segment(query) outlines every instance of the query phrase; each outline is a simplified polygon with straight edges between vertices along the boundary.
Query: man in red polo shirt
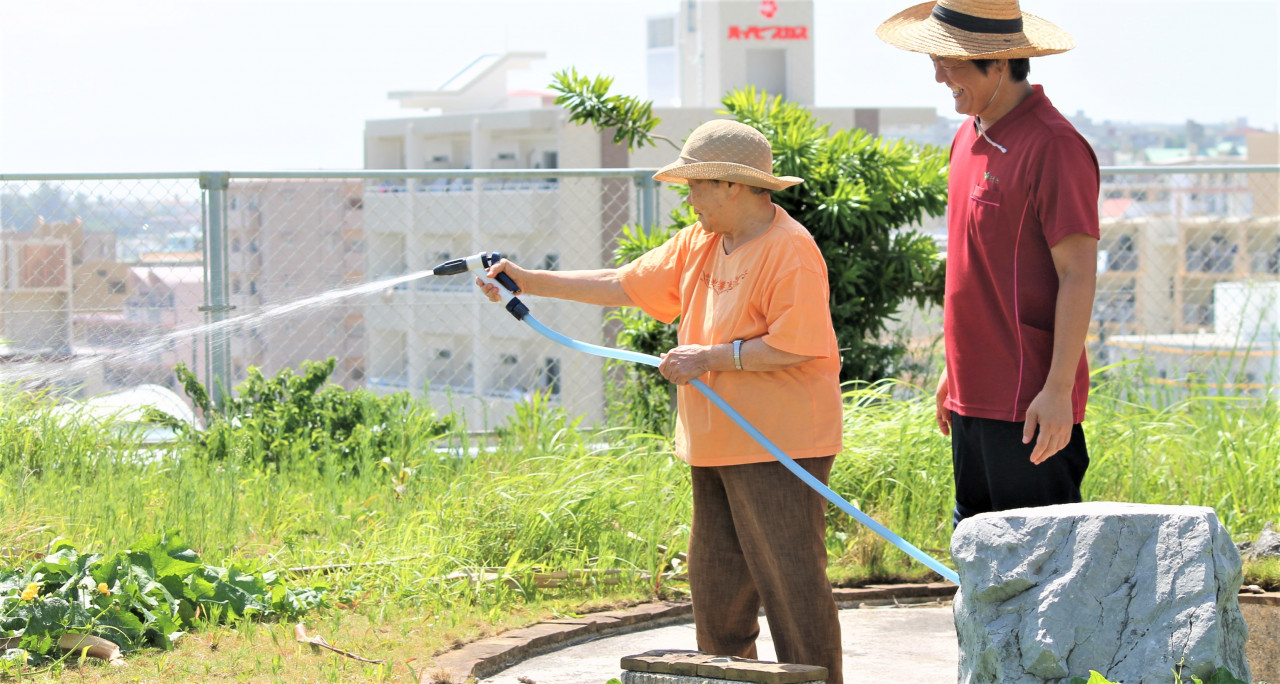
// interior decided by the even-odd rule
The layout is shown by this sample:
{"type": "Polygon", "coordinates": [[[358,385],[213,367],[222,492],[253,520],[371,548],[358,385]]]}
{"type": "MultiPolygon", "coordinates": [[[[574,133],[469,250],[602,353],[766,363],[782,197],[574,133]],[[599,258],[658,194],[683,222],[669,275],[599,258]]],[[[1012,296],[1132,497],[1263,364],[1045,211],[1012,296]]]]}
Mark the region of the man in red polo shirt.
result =
{"type": "Polygon", "coordinates": [[[1016,0],[941,0],[912,7],[882,23],[876,34],[891,45],[931,56],[936,81],[950,88],[956,112],[967,116],[953,140],[948,191],[948,259],[944,310],[945,366],[936,394],[938,427],[951,438],[956,492],[954,523],[981,512],[1081,501],[1080,488],[1089,460],[1081,423],[1085,414],[1089,377],[1084,347],[1096,284],[1099,176],[1097,158],[1087,142],[1047,99],[1041,86],[1028,84],[1029,58],[1070,50],[1075,43],[1067,33],[1047,21],[1022,12],[1016,0]]]}

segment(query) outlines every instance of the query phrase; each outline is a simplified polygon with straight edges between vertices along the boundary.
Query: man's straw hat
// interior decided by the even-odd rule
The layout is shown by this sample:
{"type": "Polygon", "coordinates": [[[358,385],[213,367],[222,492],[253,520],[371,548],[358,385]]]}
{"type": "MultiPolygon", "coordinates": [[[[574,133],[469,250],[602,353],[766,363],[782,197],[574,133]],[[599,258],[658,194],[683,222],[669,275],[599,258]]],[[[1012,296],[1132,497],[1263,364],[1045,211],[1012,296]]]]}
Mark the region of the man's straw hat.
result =
{"type": "Polygon", "coordinates": [[[781,190],[802,182],[802,178],[787,176],[777,177],[772,174],[772,151],[769,143],[763,134],[750,126],[732,120],[712,120],[696,128],[685,141],[678,160],[662,168],[652,176],[656,180],[675,183],[686,183],[691,179],[720,180],[776,190],[781,190]]]}
{"type": "Polygon", "coordinates": [[[1017,0],[940,0],[914,6],[891,17],[877,28],[876,35],[896,47],[940,57],[967,59],[1012,59],[1048,55],[1067,51],[1075,47],[1074,39],[1066,32],[1048,21],[1021,11],[1017,0]]]}

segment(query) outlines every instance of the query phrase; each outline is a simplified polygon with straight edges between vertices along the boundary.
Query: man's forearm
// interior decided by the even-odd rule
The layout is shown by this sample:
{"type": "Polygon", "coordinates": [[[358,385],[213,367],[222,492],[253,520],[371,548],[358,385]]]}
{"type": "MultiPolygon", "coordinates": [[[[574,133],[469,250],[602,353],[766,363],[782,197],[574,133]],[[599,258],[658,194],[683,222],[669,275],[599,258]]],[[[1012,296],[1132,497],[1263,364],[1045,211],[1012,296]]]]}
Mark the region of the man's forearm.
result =
{"type": "Polygon", "coordinates": [[[1076,371],[1088,332],[1096,287],[1096,275],[1089,273],[1070,273],[1060,279],[1055,310],[1055,322],[1053,350],[1045,390],[1070,391],[1074,384],[1076,371]]]}

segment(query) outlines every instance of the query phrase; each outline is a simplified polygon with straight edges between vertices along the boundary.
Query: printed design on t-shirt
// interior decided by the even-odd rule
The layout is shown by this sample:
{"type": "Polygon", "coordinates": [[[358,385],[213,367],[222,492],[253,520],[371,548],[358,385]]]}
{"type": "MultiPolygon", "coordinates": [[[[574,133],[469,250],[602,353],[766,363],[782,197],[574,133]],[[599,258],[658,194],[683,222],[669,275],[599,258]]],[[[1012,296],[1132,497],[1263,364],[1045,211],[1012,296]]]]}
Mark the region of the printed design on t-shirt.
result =
{"type": "Polygon", "coordinates": [[[704,271],[700,275],[700,280],[703,285],[710,288],[717,294],[721,294],[734,289],[748,277],[749,273],[749,269],[732,278],[726,280],[716,279],[712,278],[710,274],[704,271]]]}

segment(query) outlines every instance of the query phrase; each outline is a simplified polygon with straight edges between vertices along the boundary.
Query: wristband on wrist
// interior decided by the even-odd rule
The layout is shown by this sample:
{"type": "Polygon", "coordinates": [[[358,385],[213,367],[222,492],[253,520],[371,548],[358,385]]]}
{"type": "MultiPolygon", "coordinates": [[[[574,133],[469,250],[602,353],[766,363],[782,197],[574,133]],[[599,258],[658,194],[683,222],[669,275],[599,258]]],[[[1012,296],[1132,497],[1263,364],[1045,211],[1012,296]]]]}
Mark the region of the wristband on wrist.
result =
{"type": "Polygon", "coordinates": [[[738,339],[733,341],[733,359],[735,368],[740,371],[743,370],[741,359],[741,347],[744,340],[738,339]]]}

